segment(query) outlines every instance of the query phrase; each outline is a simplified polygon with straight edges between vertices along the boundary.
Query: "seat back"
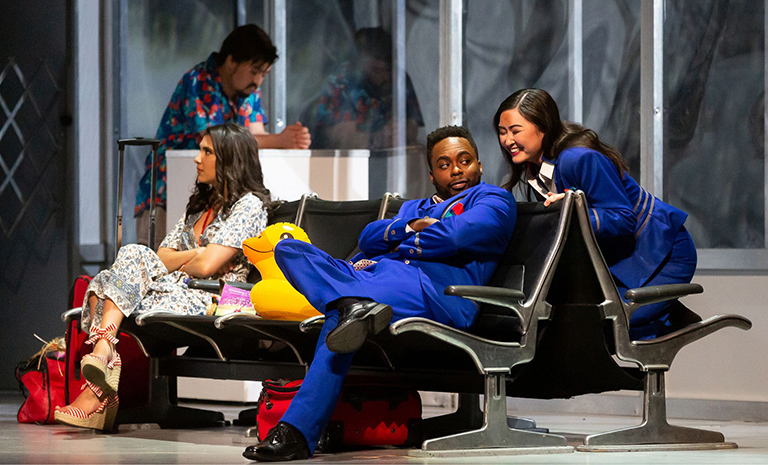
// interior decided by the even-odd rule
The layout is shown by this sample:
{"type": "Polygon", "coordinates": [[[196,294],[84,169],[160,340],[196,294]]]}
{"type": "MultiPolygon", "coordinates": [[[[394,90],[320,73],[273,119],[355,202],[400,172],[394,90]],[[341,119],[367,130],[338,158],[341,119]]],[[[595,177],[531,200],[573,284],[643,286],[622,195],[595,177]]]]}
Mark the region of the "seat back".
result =
{"type": "Polygon", "coordinates": [[[270,225],[282,222],[296,223],[297,218],[302,201],[300,200],[296,200],[294,201],[277,203],[270,211],[268,221],[268,225],[270,225]]]}
{"type": "MultiPolygon", "coordinates": [[[[399,196],[387,193],[381,200],[347,201],[331,201],[323,200],[309,194],[305,195],[299,200],[278,203],[270,210],[268,225],[283,222],[293,223],[302,227],[308,235],[312,243],[335,258],[348,259],[360,251],[357,247],[359,235],[367,224],[378,219],[394,217],[404,201],[399,196]]],[[[254,266],[248,277],[248,282],[254,283],[260,280],[259,272],[254,266]]]]}
{"type": "Polygon", "coordinates": [[[607,291],[613,286],[613,296],[618,297],[607,267],[602,270],[597,266],[602,259],[591,229],[591,224],[584,205],[584,193],[578,192],[571,194],[574,200],[562,251],[545,297],[551,308],[550,318],[538,326],[535,357],[532,361],[513,370],[513,381],[508,387],[507,392],[510,396],[536,398],[565,398],[583,394],[620,390],[642,390],[643,374],[638,369],[619,366],[613,358],[614,340],[610,330],[612,322],[604,313],[607,291]]]}
{"type": "Polygon", "coordinates": [[[381,200],[342,201],[330,201],[314,198],[307,198],[305,203],[300,226],[306,231],[313,244],[333,257],[346,260],[352,257],[357,251],[358,237],[366,225],[378,219],[381,204],[381,200]]]}
{"type": "Polygon", "coordinates": [[[388,192],[383,196],[381,204],[381,208],[379,212],[379,219],[392,218],[398,213],[401,206],[406,200],[400,197],[399,194],[393,194],[388,192]]]}
{"type": "MultiPolygon", "coordinates": [[[[514,232],[503,257],[489,284],[491,286],[522,290],[525,296],[525,305],[532,306],[535,299],[539,298],[547,277],[547,271],[558,248],[558,238],[563,202],[559,202],[548,207],[544,207],[543,203],[525,202],[517,204],[517,218],[514,232]]],[[[519,338],[523,324],[514,312],[507,308],[483,303],[472,332],[483,337],[495,340],[510,340],[510,334],[516,335],[512,340],[519,338]]]]}
{"type": "MultiPolygon", "coordinates": [[[[301,207],[301,200],[287,202],[283,201],[275,203],[269,212],[268,225],[284,222],[295,223],[301,207]]],[[[255,266],[251,266],[248,276],[246,280],[249,283],[256,283],[261,280],[261,276],[258,270],[255,266]]]]}

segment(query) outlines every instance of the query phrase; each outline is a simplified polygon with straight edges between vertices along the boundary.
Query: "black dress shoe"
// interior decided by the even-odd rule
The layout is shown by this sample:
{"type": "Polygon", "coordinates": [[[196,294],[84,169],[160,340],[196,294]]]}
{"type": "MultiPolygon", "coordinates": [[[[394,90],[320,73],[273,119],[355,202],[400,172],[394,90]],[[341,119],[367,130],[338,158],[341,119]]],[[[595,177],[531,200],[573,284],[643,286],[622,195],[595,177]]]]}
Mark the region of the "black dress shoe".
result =
{"type": "Polygon", "coordinates": [[[251,460],[268,462],[275,461],[279,461],[302,460],[310,457],[310,452],[303,434],[296,427],[284,422],[279,422],[275,427],[270,430],[266,438],[255,446],[250,446],[246,448],[243,454],[244,457],[251,460]]]}
{"type": "Polygon", "coordinates": [[[388,327],[393,315],[392,306],[368,300],[364,300],[349,304],[339,306],[339,321],[336,327],[326,336],[326,345],[330,351],[337,353],[351,353],[357,351],[363,344],[367,336],[376,334],[388,327]]]}

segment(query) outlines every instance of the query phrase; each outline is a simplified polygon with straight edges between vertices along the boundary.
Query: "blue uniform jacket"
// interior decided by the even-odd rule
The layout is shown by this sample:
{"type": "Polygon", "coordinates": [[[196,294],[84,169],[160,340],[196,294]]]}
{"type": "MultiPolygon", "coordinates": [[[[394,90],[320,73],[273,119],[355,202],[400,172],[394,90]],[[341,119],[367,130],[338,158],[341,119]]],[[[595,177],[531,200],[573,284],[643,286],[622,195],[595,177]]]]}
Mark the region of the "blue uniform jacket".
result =
{"type": "Polygon", "coordinates": [[[677,235],[687,217],[686,213],[663,202],[651,195],[625,172],[621,178],[615,166],[605,155],[588,148],[576,147],[563,150],[555,160],[543,159],[555,165],[554,178],[558,193],[568,189],[580,189],[586,193],[592,226],[606,261],[615,277],[630,288],[643,287],[659,267],[671,250],[677,235]]]}
{"type": "Polygon", "coordinates": [[[460,328],[471,325],[477,315],[477,308],[471,301],[443,295],[444,288],[450,285],[484,285],[490,280],[513,232],[516,220],[516,203],[512,194],[498,187],[482,183],[440,203],[435,203],[431,198],[408,201],[403,204],[395,218],[376,221],[368,225],[359,236],[359,247],[362,252],[352,260],[366,258],[378,261],[395,260],[417,268],[421,271],[421,286],[431,306],[434,314],[454,314],[457,308],[464,317],[451,323],[460,328]],[[419,232],[406,232],[406,225],[413,220],[427,217],[441,220],[419,232]]]}

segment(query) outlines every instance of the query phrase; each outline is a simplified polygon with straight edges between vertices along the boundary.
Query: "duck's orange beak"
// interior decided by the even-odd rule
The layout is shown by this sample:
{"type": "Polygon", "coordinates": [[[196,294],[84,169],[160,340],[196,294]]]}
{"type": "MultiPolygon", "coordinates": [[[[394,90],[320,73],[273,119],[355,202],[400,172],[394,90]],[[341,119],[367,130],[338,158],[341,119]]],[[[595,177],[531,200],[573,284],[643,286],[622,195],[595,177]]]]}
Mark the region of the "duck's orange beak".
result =
{"type": "Polygon", "coordinates": [[[274,250],[264,234],[244,240],[243,243],[243,252],[246,257],[251,263],[255,264],[260,261],[274,254],[274,250]]]}

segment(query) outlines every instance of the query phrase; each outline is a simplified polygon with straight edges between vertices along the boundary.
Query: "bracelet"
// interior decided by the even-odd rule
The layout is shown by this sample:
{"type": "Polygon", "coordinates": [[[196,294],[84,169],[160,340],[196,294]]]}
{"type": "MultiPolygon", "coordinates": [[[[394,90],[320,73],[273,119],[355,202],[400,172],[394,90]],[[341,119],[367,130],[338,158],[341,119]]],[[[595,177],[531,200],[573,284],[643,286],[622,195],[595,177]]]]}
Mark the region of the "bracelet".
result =
{"type": "Polygon", "coordinates": [[[179,267],[178,271],[183,271],[184,267],[192,260],[190,259],[179,267]]]}

